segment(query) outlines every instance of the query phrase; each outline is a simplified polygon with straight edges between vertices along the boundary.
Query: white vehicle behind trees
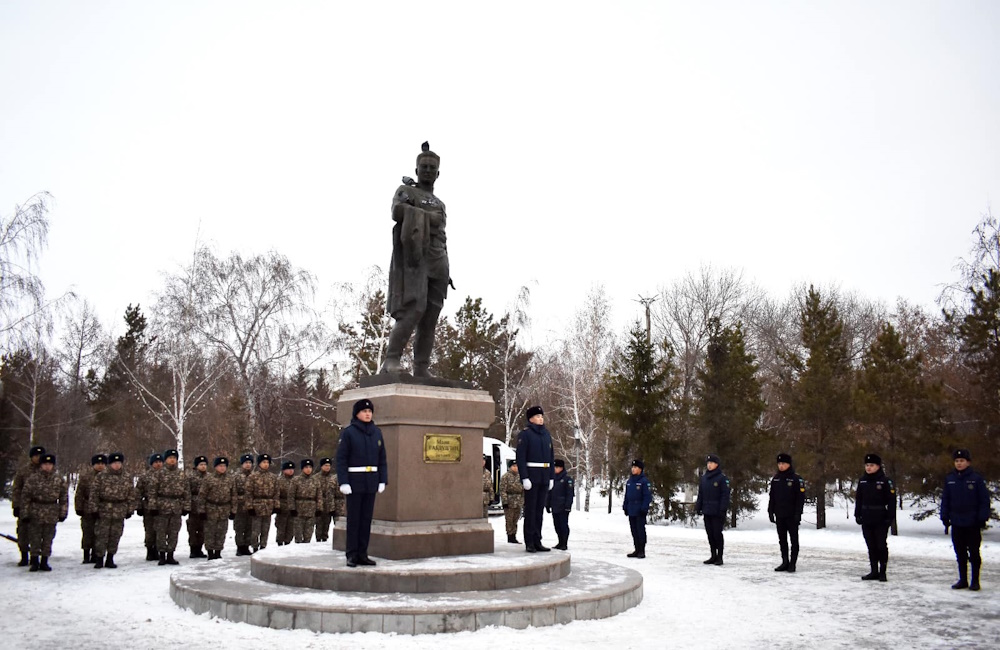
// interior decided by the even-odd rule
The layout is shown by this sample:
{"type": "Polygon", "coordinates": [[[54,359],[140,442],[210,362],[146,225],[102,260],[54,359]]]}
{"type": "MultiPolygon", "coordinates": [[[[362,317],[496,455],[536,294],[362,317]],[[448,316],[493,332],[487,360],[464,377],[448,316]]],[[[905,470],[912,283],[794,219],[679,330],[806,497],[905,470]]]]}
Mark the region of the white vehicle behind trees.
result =
{"type": "Polygon", "coordinates": [[[490,511],[502,512],[502,504],[499,490],[500,480],[507,471],[508,463],[515,461],[515,452],[510,446],[499,440],[484,436],[483,441],[483,453],[486,458],[486,467],[491,473],[493,480],[494,498],[489,507],[490,511]]]}

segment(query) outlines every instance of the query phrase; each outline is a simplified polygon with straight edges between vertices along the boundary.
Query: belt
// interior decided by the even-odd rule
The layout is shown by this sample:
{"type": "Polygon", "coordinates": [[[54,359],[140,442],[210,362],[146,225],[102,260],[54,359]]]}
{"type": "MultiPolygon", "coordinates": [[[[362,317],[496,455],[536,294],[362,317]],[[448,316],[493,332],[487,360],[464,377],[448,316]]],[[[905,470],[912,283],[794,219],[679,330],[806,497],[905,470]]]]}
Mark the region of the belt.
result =
{"type": "Polygon", "coordinates": [[[379,469],[375,466],[360,466],[356,467],[349,467],[348,471],[353,473],[364,472],[377,472],[379,469]]]}
{"type": "Polygon", "coordinates": [[[549,468],[551,464],[547,463],[539,463],[527,462],[526,465],[530,468],[549,468]]]}

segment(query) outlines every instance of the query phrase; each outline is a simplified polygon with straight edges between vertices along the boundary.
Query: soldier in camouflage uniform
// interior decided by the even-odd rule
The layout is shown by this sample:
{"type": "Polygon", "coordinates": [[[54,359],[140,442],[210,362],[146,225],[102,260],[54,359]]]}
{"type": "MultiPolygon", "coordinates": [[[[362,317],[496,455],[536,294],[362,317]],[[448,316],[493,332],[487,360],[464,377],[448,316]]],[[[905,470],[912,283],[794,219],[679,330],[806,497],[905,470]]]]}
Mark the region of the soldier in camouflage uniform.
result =
{"type": "Polygon", "coordinates": [[[486,468],[487,457],[484,453],[483,458],[483,517],[488,519],[488,512],[489,506],[494,497],[493,482],[491,471],[486,468]]]}
{"type": "Polygon", "coordinates": [[[304,458],[301,462],[301,473],[293,480],[294,490],[294,531],[296,543],[307,543],[311,541],[316,519],[325,509],[323,498],[323,486],[319,478],[313,475],[313,460],[304,458]]]}
{"type": "MultiPolygon", "coordinates": [[[[192,514],[187,518],[187,530],[190,549],[190,558],[207,558],[202,549],[205,542],[205,513],[192,510],[192,514]]],[[[208,477],[208,459],[204,456],[197,456],[192,463],[194,467],[188,478],[191,495],[191,503],[194,504],[198,497],[203,481],[208,477]]]]}
{"type": "Polygon", "coordinates": [[[159,565],[175,565],[179,563],[173,558],[183,517],[189,514],[191,506],[190,490],[187,478],[178,467],[178,452],[172,449],[164,452],[164,467],[152,474],[150,491],[152,495],[149,506],[155,518],[156,542],[159,561],[159,565]]]}
{"type": "Polygon", "coordinates": [[[233,481],[237,499],[237,505],[234,520],[234,529],[235,543],[237,548],[236,556],[250,555],[251,523],[245,503],[246,489],[246,482],[253,470],[253,455],[244,453],[240,460],[240,467],[233,472],[233,481]]]}
{"type": "Polygon", "coordinates": [[[505,516],[506,530],[509,543],[519,543],[516,537],[518,521],[520,519],[523,507],[523,487],[516,462],[511,461],[507,471],[501,479],[500,484],[501,499],[505,516]]]}
{"type": "Polygon", "coordinates": [[[246,493],[244,499],[248,515],[251,521],[251,544],[255,551],[266,547],[271,523],[271,515],[280,507],[277,477],[269,472],[271,457],[267,454],[259,454],[257,461],[257,468],[246,481],[246,493]]]}
{"type": "Polygon", "coordinates": [[[214,472],[202,482],[197,499],[197,511],[205,514],[205,541],[209,560],[220,559],[228,529],[228,521],[235,519],[238,500],[234,477],[227,473],[229,462],[226,457],[219,457],[214,460],[214,472]]]}
{"type": "Polygon", "coordinates": [[[17,519],[16,532],[19,548],[21,552],[21,558],[18,566],[29,566],[29,527],[26,521],[22,523],[21,514],[23,499],[23,488],[27,479],[39,470],[41,457],[45,454],[45,449],[39,445],[29,450],[29,462],[19,468],[15,474],[12,487],[12,500],[13,516],[17,519]]]}
{"type": "Polygon", "coordinates": [[[105,468],[107,460],[103,453],[91,457],[91,471],[81,471],[74,498],[74,508],[76,513],[80,518],[82,536],[81,547],[83,551],[83,565],[94,562],[93,554],[94,542],[95,516],[87,511],[87,504],[89,500],[92,486],[96,478],[105,468]]]}
{"type": "Polygon", "coordinates": [[[39,470],[28,477],[24,484],[22,498],[21,520],[28,524],[28,531],[30,551],[30,571],[52,571],[47,559],[51,556],[52,545],[57,523],[65,521],[68,513],[68,489],[66,480],[55,472],[55,456],[51,454],[41,455],[39,470]]]}
{"type": "Polygon", "coordinates": [[[124,456],[120,451],[108,455],[108,468],[97,476],[91,489],[86,511],[95,518],[94,568],[117,568],[114,559],[123,531],[125,519],[130,518],[137,504],[137,493],[133,485],[131,475],[123,473],[124,456]]]}
{"type": "Polygon", "coordinates": [[[277,481],[279,493],[279,504],[276,510],[275,524],[276,532],[276,541],[279,546],[291,543],[294,538],[295,499],[294,494],[294,463],[290,461],[284,461],[281,466],[282,472],[277,481]]]}
{"type": "Polygon", "coordinates": [[[152,478],[156,471],[163,467],[163,459],[161,454],[155,453],[149,457],[149,468],[137,479],[136,488],[138,495],[138,500],[137,514],[143,518],[144,534],[144,542],[146,550],[146,561],[153,561],[158,559],[156,547],[155,516],[151,514],[150,509],[152,478]]]}
{"type": "Polygon", "coordinates": [[[321,486],[324,506],[316,519],[315,529],[316,533],[316,541],[328,541],[331,521],[334,517],[335,504],[332,499],[331,490],[336,490],[339,494],[339,485],[335,485],[336,477],[332,471],[332,459],[323,457],[320,461],[320,473],[314,476],[321,486]],[[334,483],[331,484],[331,477],[334,483]]]}

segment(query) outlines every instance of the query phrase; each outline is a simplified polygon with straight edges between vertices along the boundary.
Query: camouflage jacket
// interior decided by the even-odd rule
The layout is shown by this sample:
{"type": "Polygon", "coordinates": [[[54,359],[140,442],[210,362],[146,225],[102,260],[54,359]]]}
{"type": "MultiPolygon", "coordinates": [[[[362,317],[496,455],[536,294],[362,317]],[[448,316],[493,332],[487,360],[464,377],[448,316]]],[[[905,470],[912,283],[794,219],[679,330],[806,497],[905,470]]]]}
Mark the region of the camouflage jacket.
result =
{"type": "Polygon", "coordinates": [[[92,487],[96,479],[101,473],[91,468],[81,472],[77,484],[74,500],[74,508],[77,515],[91,514],[87,509],[92,487]]]}
{"type": "Polygon", "coordinates": [[[296,477],[288,477],[282,474],[277,479],[279,495],[279,505],[276,507],[280,508],[282,513],[286,514],[290,511],[295,509],[294,481],[296,477]]]}
{"type": "Polygon", "coordinates": [[[237,499],[237,503],[236,512],[242,512],[246,510],[245,497],[246,499],[246,486],[248,478],[252,475],[252,470],[248,472],[244,471],[242,467],[237,467],[234,471],[228,472],[227,475],[232,474],[233,483],[237,499]]]}
{"type": "Polygon", "coordinates": [[[191,497],[191,511],[199,513],[205,511],[199,507],[199,494],[203,483],[209,475],[208,471],[204,472],[194,469],[188,474],[188,481],[191,497]]]}
{"type": "Polygon", "coordinates": [[[523,487],[520,475],[512,471],[507,471],[500,480],[500,490],[502,502],[509,507],[519,508],[523,507],[523,487]]]}
{"type": "Polygon", "coordinates": [[[213,472],[201,482],[201,486],[197,497],[198,505],[198,512],[205,512],[212,519],[223,519],[235,514],[238,506],[239,500],[237,496],[236,483],[234,477],[227,474],[220,474],[213,472]]]}
{"type": "Polygon", "coordinates": [[[155,470],[150,478],[148,509],[157,511],[161,514],[180,514],[191,509],[189,485],[187,477],[177,466],[164,465],[160,470],[155,470]]]}
{"type": "Polygon", "coordinates": [[[493,487],[492,475],[489,470],[484,468],[483,473],[483,504],[488,505],[493,499],[494,494],[493,487]]]}
{"type": "Polygon", "coordinates": [[[21,518],[30,518],[32,523],[45,524],[56,524],[61,519],[65,519],[68,513],[68,489],[66,480],[54,471],[50,472],[37,471],[31,474],[24,483],[22,495],[21,518]]]}
{"type": "Polygon", "coordinates": [[[21,508],[23,501],[23,489],[26,481],[30,476],[39,471],[40,465],[33,464],[29,461],[20,467],[15,474],[12,487],[12,508],[21,508]]]}
{"type": "Polygon", "coordinates": [[[257,516],[270,515],[273,509],[279,507],[279,501],[278,482],[275,474],[256,468],[247,479],[245,487],[244,503],[247,510],[254,510],[257,516]]]}
{"type": "Polygon", "coordinates": [[[336,473],[332,471],[328,473],[321,472],[316,477],[320,482],[323,487],[323,491],[324,507],[326,511],[338,517],[346,515],[346,499],[339,489],[339,484],[336,473]]]}
{"type": "Polygon", "coordinates": [[[121,470],[116,471],[108,467],[94,478],[86,508],[88,514],[98,513],[101,518],[114,519],[122,519],[132,514],[138,504],[137,491],[133,486],[132,477],[121,470]]]}
{"type": "Polygon", "coordinates": [[[155,470],[151,467],[138,476],[135,485],[138,500],[137,509],[141,510],[145,509],[149,509],[149,501],[151,497],[150,490],[152,484],[151,479],[155,470]]]}
{"type": "Polygon", "coordinates": [[[323,485],[315,474],[307,475],[303,473],[295,477],[292,482],[294,490],[294,509],[298,511],[300,516],[312,516],[319,512],[324,511],[324,504],[323,485]]]}

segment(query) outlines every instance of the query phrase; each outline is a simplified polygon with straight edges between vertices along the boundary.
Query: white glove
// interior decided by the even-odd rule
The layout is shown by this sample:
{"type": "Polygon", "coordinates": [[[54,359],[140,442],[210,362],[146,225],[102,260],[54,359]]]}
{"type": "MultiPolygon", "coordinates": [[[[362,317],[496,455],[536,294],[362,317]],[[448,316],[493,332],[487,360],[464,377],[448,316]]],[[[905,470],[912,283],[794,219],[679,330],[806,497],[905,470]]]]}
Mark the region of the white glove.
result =
{"type": "Polygon", "coordinates": [[[350,485],[348,484],[343,484],[345,485],[340,485],[339,489],[340,489],[341,493],[345,495],[349,495],[352,494],[352,489],[350,485]]]}
{"type": "Polygon", "coordinates": [[[532,486],[531,480],[526,478],[522,480],[522,483],[524,490],[531,490],[532,486]]]}
{"type": "Polygon", "coordinates": [[[383,483],[379,483],[378,486],[378,493],[383,493],[385,489],[386,485],[386,484],[383,483]]]}
{"type": "Polygon", "coordinates": [[[549,483],[548,489],[551,490],[553,489],[554,485],[554,480],[550,480],[549,483]]]}

